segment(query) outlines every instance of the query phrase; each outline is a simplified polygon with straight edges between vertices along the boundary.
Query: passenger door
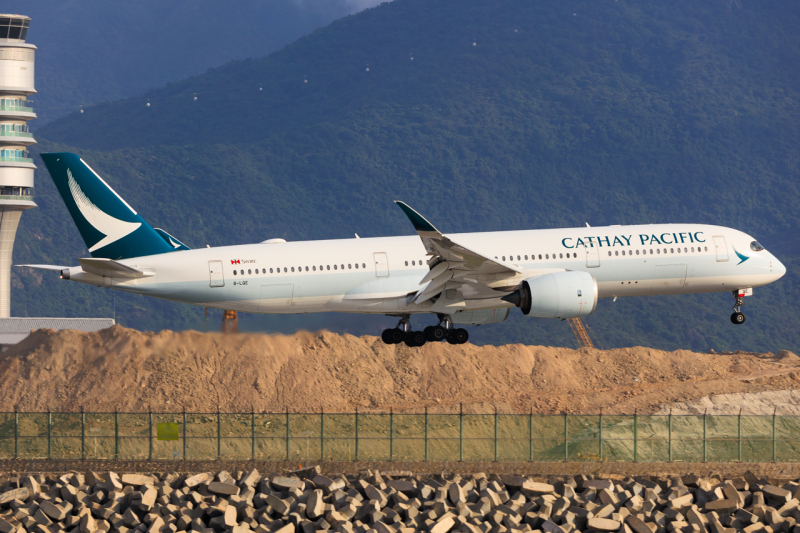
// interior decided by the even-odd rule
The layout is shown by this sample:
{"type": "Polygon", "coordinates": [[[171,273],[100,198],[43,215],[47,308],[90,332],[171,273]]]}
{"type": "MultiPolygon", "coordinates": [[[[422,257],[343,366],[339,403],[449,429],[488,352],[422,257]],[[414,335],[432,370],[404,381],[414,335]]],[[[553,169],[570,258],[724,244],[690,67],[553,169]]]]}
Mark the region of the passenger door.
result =
{"type": "Polygon", "coordinates": [[[727,247],[726,242],[724,236],[714,236],[713,238],[716,254],[716,260],[719,262],[725,262],[729,260],[727,247]]]}
{"type": "Polygon", "coordinates": [[[210,287],[222,287],[225,285],[224,281],[224,277],[222,263],[221,261],[208,261],[209,272],[210,282],[210,287]]]}
{"type": "Polygon", "coordinates": [[[375,268],[377,277],[389,277],[389,268],[387,254],[384,252],[377,252],[373,254],[374,256],[375,268]]]}

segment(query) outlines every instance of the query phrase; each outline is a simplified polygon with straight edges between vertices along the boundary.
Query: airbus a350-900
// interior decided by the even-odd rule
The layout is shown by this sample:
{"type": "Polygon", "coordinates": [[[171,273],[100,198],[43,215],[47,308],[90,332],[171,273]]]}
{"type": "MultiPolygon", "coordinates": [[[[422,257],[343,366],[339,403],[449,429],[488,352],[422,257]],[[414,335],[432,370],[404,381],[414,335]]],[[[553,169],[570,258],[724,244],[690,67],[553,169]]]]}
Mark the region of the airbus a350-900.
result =
{"type": "Polygon", "coordinates": [[[419,236],[406,236],[296,242],[274,239],[255,244],[190,249],[166,231],[152,227],[75,153],[52,153],[41,155],[92,257],[79,259],[79,266],[23,265],[29,267],[58,271],[63,279],[200,306],[248,312],[276,314],[334,312],[383,314],[398,318],[398,326],[384,330],[382,341],[417,346],[442,339],[454,344],[467,342],[468,332],[459,325],[503,322],[515,306],[527,317],[558,319],[582,317],[593,313],[600,298],[732,291],[734,302],[733,324],[743,324],[742,301],[754,288],[773,282],[786,274],[784,265],[749,235],[731,228],[696,224],[666,224],[443,234],[406,203],[396,202],[412,223],[419,236]],[[410,327],[411,315],[431,316],[433,323],[420,332],[410,327]]]}

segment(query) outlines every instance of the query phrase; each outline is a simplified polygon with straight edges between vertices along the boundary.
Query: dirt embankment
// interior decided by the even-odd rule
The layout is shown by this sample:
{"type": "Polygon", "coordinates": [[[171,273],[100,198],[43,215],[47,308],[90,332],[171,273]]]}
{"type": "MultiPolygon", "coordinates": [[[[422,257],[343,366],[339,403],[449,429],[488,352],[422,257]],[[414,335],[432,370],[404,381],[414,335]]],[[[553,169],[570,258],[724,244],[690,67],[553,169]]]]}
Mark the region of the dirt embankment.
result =
{"type": "Polygon", "coordinates": [[[341,412],[375,410],[457,412],[461,402],[465,412],[531,412],[613,413],[654,412],[664,404],[687,402],[717,395],[800,389],[800,359],[792,354],[706,354],[683,351],[667,352],[641,347],[611,350],[573,349],[518,345],[492,346],[429,344],[421,348],[384,345],[376,336],[357,337],[326,332],[285,335],[199,333],[194,331],[148,333],[117,327],[94,333],[39,331],[0,355],[0,400],[5,410],[142,411],[244,411],[341,412]]]}

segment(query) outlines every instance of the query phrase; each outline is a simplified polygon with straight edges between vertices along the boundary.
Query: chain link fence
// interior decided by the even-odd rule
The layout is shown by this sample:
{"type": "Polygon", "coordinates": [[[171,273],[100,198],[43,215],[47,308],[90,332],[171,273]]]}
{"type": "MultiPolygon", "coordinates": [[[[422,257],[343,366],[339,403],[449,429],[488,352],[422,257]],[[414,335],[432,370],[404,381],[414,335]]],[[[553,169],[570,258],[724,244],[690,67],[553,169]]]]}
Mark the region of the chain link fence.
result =
{"type": "Polygon", "coordinates": [[[279,461],[513,461],[756,462],[795,462],[800,460],[800,416],[765,415],[581,415],[338,413],[36,413],[0,412],[0,459],[240,460],[279,461]]]}

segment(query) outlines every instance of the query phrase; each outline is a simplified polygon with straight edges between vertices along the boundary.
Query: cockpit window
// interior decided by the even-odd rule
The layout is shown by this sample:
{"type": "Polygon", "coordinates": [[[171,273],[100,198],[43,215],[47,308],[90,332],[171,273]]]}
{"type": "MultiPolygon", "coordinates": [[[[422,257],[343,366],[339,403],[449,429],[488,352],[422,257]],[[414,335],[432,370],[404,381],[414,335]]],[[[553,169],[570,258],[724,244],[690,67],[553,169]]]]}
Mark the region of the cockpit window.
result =
{"type": "Polygon", "coordinates": [[[750,246],[751,250],[757,252],[762,251],[765,249],[764,248],[761,244],[756,241],[751,241],[750,246]]]}

